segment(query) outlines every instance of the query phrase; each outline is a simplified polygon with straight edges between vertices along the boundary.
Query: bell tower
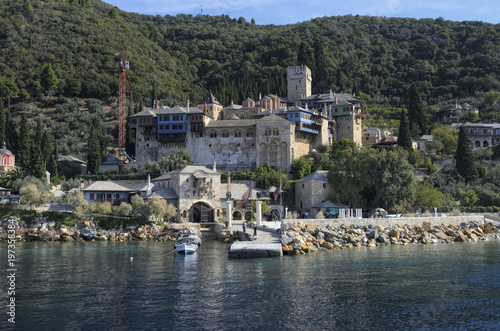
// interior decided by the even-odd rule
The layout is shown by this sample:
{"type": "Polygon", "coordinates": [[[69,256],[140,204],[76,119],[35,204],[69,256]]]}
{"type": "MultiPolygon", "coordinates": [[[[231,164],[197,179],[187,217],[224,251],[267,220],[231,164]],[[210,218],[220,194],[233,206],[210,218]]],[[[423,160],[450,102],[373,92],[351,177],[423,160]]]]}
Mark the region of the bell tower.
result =
{"type": "Polygon", "coordinates": [[[311,96],[312,78],[311,71],[305,64],[300,66],[296,66],[288,67],[287,72],[287,98],[293,102],[298,102],[300,99],[311,96]]]}

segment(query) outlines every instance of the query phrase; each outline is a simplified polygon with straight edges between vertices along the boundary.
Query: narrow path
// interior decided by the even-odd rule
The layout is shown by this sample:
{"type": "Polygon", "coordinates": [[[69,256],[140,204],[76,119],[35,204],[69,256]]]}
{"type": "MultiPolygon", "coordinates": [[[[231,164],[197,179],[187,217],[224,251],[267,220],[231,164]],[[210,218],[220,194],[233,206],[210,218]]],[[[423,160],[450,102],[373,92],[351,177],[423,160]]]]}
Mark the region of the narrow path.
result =
{"type": "MultiPolygon", "coordinates": [[[[280,234],[275,227],[274,221],[270,224],[265,223],[265,226],[259,226],[257,230],[257,236],[253,237],[253,229],[247,228],[246,232],[252,234],[252,238],[256,240],[248,241],[238,241],[232,244],[228,252],[230,257],[240,258],[251,257],[263,257],[282,256],[282,251],[281,247],[280,234]]],[[[243,231],[242,221],[232,221],[232,230],[243,231]]],[[[279,222],[276,222],[276,226],[279,228],[279,222]]]]}

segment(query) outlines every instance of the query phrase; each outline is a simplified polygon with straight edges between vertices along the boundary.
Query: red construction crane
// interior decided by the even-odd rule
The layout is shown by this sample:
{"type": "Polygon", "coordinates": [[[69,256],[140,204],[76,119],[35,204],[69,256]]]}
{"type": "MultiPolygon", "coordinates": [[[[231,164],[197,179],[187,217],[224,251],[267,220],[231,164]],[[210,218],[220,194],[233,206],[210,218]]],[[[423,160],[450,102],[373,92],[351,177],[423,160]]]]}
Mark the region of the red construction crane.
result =
{"type": "Polygon", "coordinates": [[[122,48],[119,53],[115,53],[114,57],[115,61],[119,62],[119,148],[124,148],[125,144],[126,124],[127,111],[126,110],[126,86],[131,92],[132,86],[125,70],[129,68],[129,62],[125,60],[124,51],[122,48]]]}

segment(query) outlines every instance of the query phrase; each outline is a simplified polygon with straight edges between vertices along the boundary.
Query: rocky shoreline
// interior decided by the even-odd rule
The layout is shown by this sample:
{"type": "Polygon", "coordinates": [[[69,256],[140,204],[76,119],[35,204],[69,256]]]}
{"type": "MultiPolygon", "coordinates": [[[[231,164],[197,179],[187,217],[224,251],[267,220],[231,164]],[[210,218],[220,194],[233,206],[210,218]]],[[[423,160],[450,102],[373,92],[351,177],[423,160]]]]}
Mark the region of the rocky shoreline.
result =
{"type": "Polygon", "coordinates": [[[175,241],[175,235],[181,232],[187,231],[196,233],[200,236],[200,228],[187,224],[168,223],[163,225],[130,226],[107,230],[100,227],[94,223],[92,218],[81,218],[76,226],[71,227],[59,226],[53,221],[48,220],[43,217],[37,217],[33,225],[29,226],[24,221],[18,222],[17,217],[10,217],[0,221],[0,240],[7,241],[8,225],[15,222],[16,226],[15,231],[15,242],[28,241],[54,242],[59,241],[68,242],[91,241],[105,241],[120,242],[137,240],[168,241],[175,241]]]}
{"type": "Polygon", "coordinates": [[[452,224],[445,224],[435,225],[428,221],[413,225],[404,224],[385,227],[380,225],[328,225],[315,227],[312,223],[298,221],[288,224],[281,239],[283,254],[292,255],[311,253],[320,250],[330,250],[364,246],[370,247],[390,245],[433,244],[486,240],[500,240],[500,226],[492,222],[464,222],[458,225],[452,224]]]}

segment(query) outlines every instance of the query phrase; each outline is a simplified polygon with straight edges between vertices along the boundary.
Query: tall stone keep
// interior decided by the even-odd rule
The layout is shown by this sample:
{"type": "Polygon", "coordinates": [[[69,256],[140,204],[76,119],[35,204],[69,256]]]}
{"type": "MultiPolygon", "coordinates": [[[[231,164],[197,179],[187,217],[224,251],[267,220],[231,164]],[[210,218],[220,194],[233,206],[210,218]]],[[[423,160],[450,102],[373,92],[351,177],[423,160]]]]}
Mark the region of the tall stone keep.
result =
{"type": "Polygon", "coordinates": [[[312,83],[312,78],[311,71],[305,64],[300,66],[296,66],[288,67],[287,72],[287,90],[288,94],[287,97],[290,101],[294,102],[298,102],[300,99],[308,97],[311,95],[312,83]]]}

